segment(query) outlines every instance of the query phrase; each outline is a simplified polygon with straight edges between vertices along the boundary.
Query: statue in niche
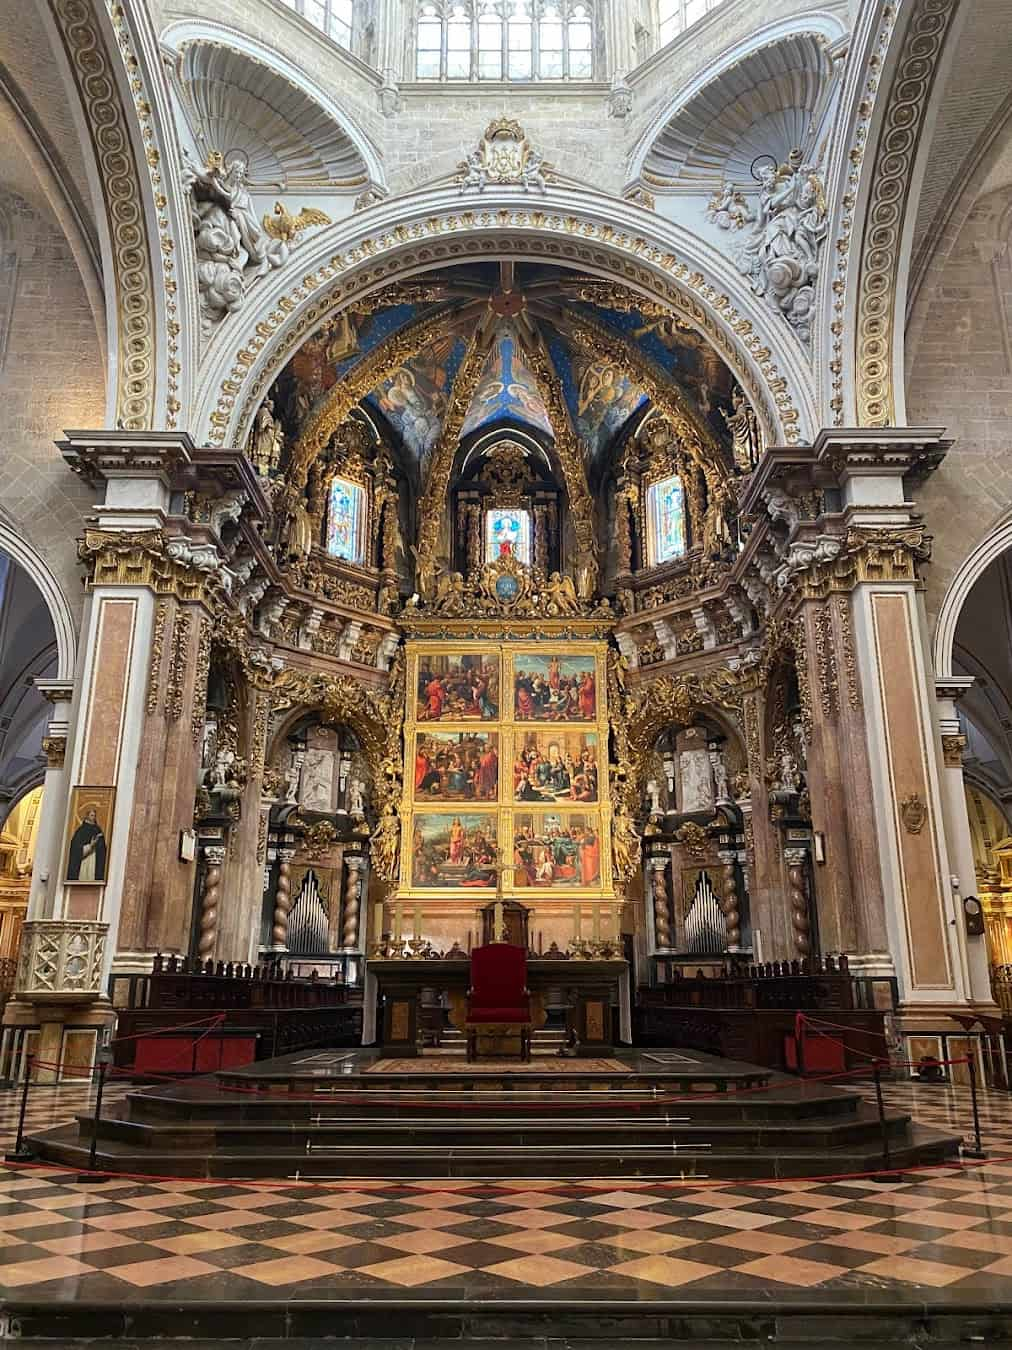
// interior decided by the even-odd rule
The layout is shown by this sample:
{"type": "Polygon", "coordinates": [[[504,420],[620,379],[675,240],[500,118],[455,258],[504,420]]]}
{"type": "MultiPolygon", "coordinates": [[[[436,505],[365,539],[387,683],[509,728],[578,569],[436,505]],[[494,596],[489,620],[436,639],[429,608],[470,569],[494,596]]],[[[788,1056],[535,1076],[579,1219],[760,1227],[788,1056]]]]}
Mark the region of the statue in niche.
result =
{"type": "Polygon", "coordinates": [[[732,410],[730,414],[721,409],[721,415],[732,437],[732,453],[735,466],[742,473],[749,473],[758,462],[762,452],[761,438],[756,416],[741,389],[736,386],[731,394],[732,410]]]}
{"type": "Polygon", "coordinates": [[[750,236],[736,257],[739,270],[748,278],[753,292],[777,306],[804,342],[809,340],[820,249],[828,230],[828,216],[824,188],[814,166],[802,163],[801,151],[795,148],[778,168],[770,165],[761,170],[759,197],[750,236]]]}
{"type": "Polygon", "coordinates": [[[273,400],[268,396],[261,405],[257,413],[250,439],[249,455],[260,477],[267,477],[272,468],[276,468],[279,458],[279,440],[280,426],[273,416],[274,407],[273,400]]]}
{"type": "Polygon", "coordinates": [[[801,786],[801,776],[796,756],[791,748],[785,745],[780,750],[775,773],[773,786],[775,791],[791,795],[795,794],[801,786]]]}
{"type": "Polygon", "coordinates": [[[718,803],[727,802],[731,800],[728,769],[724,755],[720,749],[715,749],[711,754],[715,793],[715,798],[718,803]]]}
{"type": "Polygon", "coordinates": [[[348,811],[353,820],[365,820],[365,808],[364,785],[356,775],[349,780],[348,791],[348,811]]]}
{"type": "Polygon", "coordinates": [[[596,592],[598,579],[598,565],[594,548],[590,547],[577,553],[575,564],[575,582],[576,594],[580,600],[589,600],[593,598],[596,592]]]}
{"type": "Polygon", "coordinates": [[[309,557],[314,543],[313,521],[303,491],[293,486],[287,486],[278,499],[278,512],[282,516],[281,537],[286,557],[291,560],[301,560],[309,557]]]}

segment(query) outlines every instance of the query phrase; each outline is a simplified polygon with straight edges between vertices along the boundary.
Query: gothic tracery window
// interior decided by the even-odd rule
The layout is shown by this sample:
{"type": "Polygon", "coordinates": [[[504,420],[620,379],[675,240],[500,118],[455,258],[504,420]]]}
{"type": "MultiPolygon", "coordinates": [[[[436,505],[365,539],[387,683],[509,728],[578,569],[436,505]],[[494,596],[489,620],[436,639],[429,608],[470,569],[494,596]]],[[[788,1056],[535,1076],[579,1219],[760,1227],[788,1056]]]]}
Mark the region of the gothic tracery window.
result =
{"type": "Polygon", "coordinates": [[[363,563],[364,511],[364,493],[362,485],[340,476],[333,476],[329,487],[326,533],[326,548],[329,555],[354,563],[363,563]]]}
{"type": "Polygon", "coordinates": [[[663,47],[716,6],[721,0],[658,0],[658,46],[663,47]]]}
{"type": "Polygon", "coordinates": [[[650,565],[659,565],[684,555],[687,545],[685,492],[680,476],[674,473],[649,485],[647,497],[648,527],[648,553],[650,565]]]}
{"type": "Polygon", "coordinates": [[[355,0],[283,0],[286,4],[342,47],[351,50],[352,46],[354,7],[355,0]]]}
{"type": "Polygon", "coordinates": [[[423,80],[507,80],[514,81],[592,79],[594,72],[594,36],[592,0],[422,0],[418,10],[416,37],[416,79],[423,80]]]}

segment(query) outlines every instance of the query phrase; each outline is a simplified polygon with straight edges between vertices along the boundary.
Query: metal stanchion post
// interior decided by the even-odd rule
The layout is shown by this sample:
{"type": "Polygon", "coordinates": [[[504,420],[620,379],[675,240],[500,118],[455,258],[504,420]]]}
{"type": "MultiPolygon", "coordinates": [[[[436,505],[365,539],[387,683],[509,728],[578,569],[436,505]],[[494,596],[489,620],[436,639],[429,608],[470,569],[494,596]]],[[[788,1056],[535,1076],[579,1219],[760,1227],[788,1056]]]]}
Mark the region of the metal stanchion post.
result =
{"type": "Polygon", "coordinates": [[[873,1174],[872,1179],[876,1182],[886,1184],[895,1184],[906,1180],[902,1173],[893,1170],[888,1130],[881,1079],[882,1062],[876,1059],[873,1071],[877,1105],[882,1142],[882,1170],[873,1174]]]}
{"type": "Polygon", "coordinates": [[[26,1056],[24,1071],[24,1078],[19,1113],[15,1145],[13,1151],[5,1153],[4,1157],[6,1162],[25,1162],[34,1159],[34,1153],[24,1145],[24,1130],[29,1090],[34,1069],[35,1056],[30,1054],[26,1056]]]}
{"type": "Polygon", "coordinates": [[[971,1099],[974,1135],[974,1144],[973,1148],[963,1145],[963,1156],[978,1159],[985,1159],[987,1155],[982,1146],[977,1089],[976,1059],[972,1046],[968,1050],[967,1063],[971,1094],[971,1099]]]}
{"type": "Polygon", "coordinates": [[[78,1183],[97,1184],[107,1181],[108,1177],[95,1171],[96,1165],[98,1138],[105,1079],[110,1057],[110,1050],[103,1048],[98,1051],[97,1060],[98,1078],[90,1148],[89,1153],[88,1172],[79,1174],[77,1178],[78,1183]]]}

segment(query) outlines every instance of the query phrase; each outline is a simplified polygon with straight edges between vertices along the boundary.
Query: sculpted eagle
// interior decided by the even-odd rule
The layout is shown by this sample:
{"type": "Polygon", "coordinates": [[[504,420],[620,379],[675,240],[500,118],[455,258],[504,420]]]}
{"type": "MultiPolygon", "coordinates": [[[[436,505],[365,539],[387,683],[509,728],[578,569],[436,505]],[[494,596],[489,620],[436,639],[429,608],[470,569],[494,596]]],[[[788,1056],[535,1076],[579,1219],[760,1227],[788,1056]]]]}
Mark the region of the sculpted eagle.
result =
{"type": "Polygon", "coordinates": [[[273,213],[264,215],[262,222],[264,230],[274,239],[290,244],[294,241],[298,233],[310,226],[324,226],[332,223],[330,217],[322,211],[311,207],[303,207],[297,216],[292,215],[281,201],[276,201],[273,213]]]}

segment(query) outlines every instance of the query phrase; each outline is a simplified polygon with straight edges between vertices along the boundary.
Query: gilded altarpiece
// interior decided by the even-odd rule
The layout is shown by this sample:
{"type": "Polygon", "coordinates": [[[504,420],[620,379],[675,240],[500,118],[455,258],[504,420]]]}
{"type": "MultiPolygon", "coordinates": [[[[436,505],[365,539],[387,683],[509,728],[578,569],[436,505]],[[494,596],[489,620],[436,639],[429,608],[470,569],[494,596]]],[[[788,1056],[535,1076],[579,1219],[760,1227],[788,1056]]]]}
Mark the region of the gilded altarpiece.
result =
{"type": "Polygon", "coordinates": [[[424,929],[464,942],[465,932],[450,916],[465,916],[500,893],[534,909],[534,926],[564,941],[573,928],[574,905],[585,899],[588,934],[592,913],[613,915],[616,897],[611,864],[611,807],[608,766],[607,642],[547,636],[542,641],[469,639],[459,641],[414,639],[407,642],[403,827],[397,900],[418,919],[424,909],[424,929]]]}

